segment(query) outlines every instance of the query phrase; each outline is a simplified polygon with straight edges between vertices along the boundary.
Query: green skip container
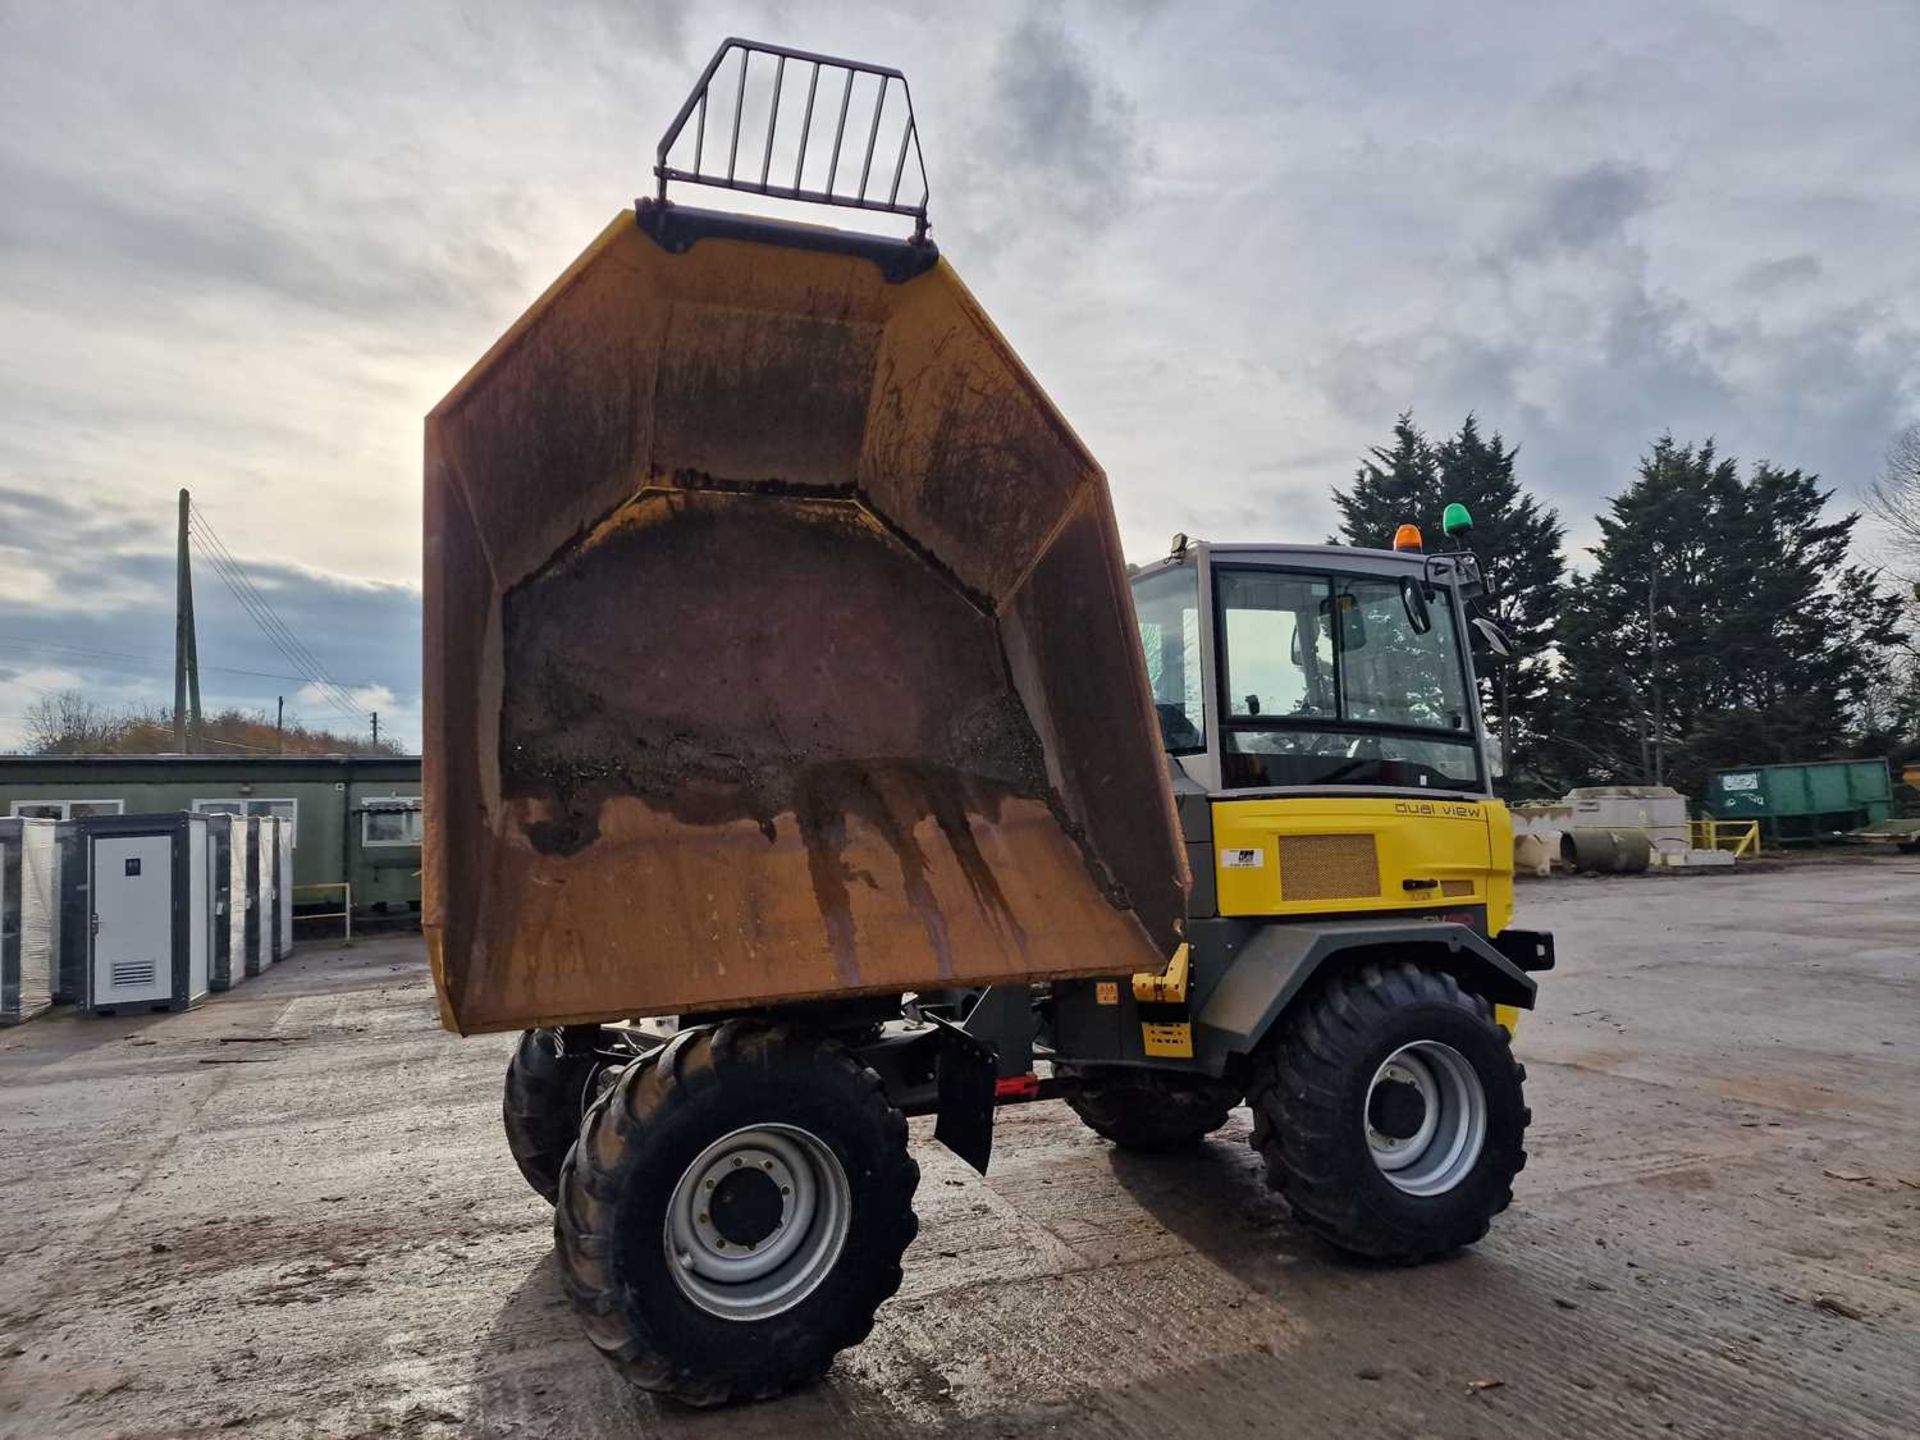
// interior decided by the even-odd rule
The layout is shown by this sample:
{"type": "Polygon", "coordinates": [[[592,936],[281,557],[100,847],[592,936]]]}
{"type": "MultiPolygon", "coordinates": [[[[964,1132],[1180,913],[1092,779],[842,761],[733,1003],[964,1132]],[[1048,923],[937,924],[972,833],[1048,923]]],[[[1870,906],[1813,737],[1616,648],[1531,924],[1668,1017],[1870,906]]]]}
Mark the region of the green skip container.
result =
{"type": "Polygon", "coordinates": [[[1710,777],[1706,806],[1717,820],[1759,819],[1764,843],[1781,845],[1815,843],[1889,818],[1893,812],[1892,781],[1884,758],[1757,766],[1717,771],[1710,777]]]}

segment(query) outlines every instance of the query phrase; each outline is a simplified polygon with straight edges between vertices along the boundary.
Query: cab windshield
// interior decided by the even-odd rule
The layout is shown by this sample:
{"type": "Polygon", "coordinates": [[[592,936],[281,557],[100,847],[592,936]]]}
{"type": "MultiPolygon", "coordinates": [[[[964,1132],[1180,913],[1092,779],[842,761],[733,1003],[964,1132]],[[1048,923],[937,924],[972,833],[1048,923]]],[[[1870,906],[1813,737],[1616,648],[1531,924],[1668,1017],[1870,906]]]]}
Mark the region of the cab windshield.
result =
{"type": "Polygon", "coordinates": [[[1267,569],[1219,568],[1215,570],[1221,677],[1222,783],[1227,789],[1331,785],[1479,789],[1481,766],[1451,593],[1446,587],[1423,586],[1417,576],[1346,576],[1267,569]]]}
{"type": "Polygon", "coordinates": [[[1469,679],[1450,588],[1420,585],[1419,576],[1363,576],[1215,565],[1218,687],[1208,687],[1201,642],[1203,618],[1197,567],[1186,563],[1143,575],[1133,583],[1133,599],[1163,744],[1175,756],[1206,751],[1209,699],[1220,706],[1222,785],[1229,789],[1336,785],[1481,790],[1484,776],[1468,695],[1469,679]]]}

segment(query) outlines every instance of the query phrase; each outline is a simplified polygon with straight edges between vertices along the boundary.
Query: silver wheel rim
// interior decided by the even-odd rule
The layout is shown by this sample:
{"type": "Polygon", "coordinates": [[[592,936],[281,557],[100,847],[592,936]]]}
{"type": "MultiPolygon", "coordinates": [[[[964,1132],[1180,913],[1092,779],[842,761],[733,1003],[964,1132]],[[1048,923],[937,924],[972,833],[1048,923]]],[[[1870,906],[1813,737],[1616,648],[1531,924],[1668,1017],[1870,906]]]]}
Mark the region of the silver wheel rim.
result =
{"type": "Polygon", "coordinates": [[[851,1195],[844,1169],[830,1147],[807,1130],[785,1125],[760,1125],[738,1129],[708,1145],[683,1172],[670,1196],[662,1234],[668,1269],[680,1291],[703,1311],[726,1320],[753,1321],[776,1315],[802,1302],[830,1272],[845,1245],[850,1226],[851,1195]],[[728,1239],[725,1220],[714,1213],[714,1200],[728,1186],[763,1183],[742,1172],[757,1172],[778,1194],[777,1221],[766,1235],[728,1239]]]}
{"type": "Polygon", "coordinates": [[[1400,1047],[1379,1066],[1370,1084],[1361,1121],[1370,1155],[1379,1171],[1399,1190],[1414,1196],[1440,1196],[1458,1186],[1474,1168],[1485,1145],[1488,1109],[1484,1087],[1475,1069],[1458,1051],[1438,1041],[1422,1040],[1400,1047]],[[1385,1086],[1412,1086],[1423,1106],[1417,1129],[1407,1136],[1394,1136],[1374,1127],[1375,1098],[1385,1086]]]}

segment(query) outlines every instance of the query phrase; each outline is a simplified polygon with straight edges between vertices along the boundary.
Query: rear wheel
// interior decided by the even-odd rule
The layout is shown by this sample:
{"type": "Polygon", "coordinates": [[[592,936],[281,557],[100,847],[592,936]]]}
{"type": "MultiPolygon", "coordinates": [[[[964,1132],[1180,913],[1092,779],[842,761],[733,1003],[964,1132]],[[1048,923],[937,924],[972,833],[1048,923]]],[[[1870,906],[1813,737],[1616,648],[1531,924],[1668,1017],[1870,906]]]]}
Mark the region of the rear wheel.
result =
{"type": "Polygon", "coordinates": [[[1056,1066],[1063,1099],[1090,1129],[1123,1149],[1164,1150],[1193,1145],[1226,1123],[1231,1108],[1240,1101],[1239,1087],[1204,1075],[1192,1075],[1127,1066],[1056,1066]]]}
{"type": "Polygon", "coordinates": [[[1512,1058],[1508,1037],[1485,1000],[1462,990],[1452,976],[1406,962],[1370,964],[1334,977],[1294,1010],[1258,1053],[1249,1097],[1255,1116],[1253,1143],[1265,1160],[1269,1178],[1304,1226],[1339,1248],[1394,1263],[1416,1263],[1476,1242],[1511,1200],[1511,1181],[1525,1163],[1524,1131],[1531,1118],[1523,1094],[1524,1070],[1512,1058]]]}
{"type": "Polygon", "coordinates": [[[510,1152],[528,1184],[550,1202],[555,1199],[561,1167],[580,1130],[582,1115],[595,1094],[595,1082],[607,1065],[599,1052],[605,1047],[605,1032],[596,1026],[524,1031],[509,1065],[503,1099],[503,1120],[510,1152]]]}
{"type": "Polygon", "coordinates": [[[592,1341],[632,1384],[698,1405],[769,1396],[824,1375],[837,1352],[866,1338],[878,1307],[899,1288],[901,1256],[918,1229],[911,1202],[918,1180],[903,1116],[887,1099],[878,1076],[825,1036],[753,1021],[730,1021],[716,1028],[683,1033],[656,1056],[632,1065],[591,1108],[562,1173],[555,1229],[560,1274],[592,1341]]]}

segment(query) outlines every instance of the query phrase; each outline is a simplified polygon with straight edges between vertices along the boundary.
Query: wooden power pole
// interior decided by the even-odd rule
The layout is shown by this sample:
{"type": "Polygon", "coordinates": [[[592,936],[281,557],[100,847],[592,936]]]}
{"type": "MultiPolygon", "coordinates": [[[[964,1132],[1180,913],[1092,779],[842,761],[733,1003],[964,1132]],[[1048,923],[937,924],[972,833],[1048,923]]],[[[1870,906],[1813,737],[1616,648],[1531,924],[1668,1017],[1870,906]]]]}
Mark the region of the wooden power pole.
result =
{"type": "Polygon", "coordinates": [[[173,716],[173,748],[182,754],[189,748],[192,733],[200,728],[201,704],[191,578],[189,531],[190,494],[183,487],[178,494],[176,621],[173,716]]]}

